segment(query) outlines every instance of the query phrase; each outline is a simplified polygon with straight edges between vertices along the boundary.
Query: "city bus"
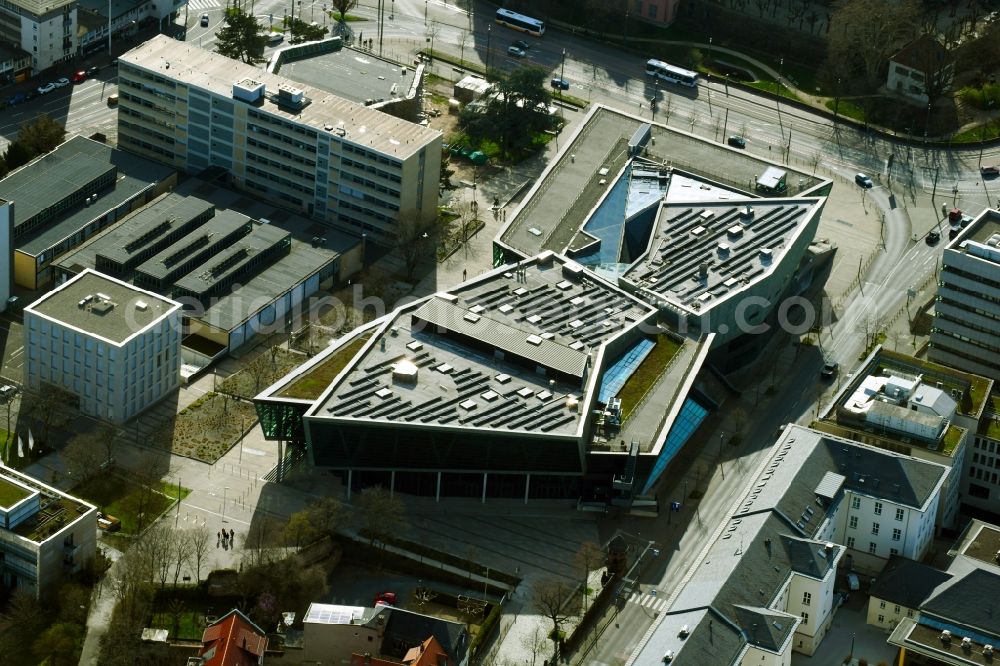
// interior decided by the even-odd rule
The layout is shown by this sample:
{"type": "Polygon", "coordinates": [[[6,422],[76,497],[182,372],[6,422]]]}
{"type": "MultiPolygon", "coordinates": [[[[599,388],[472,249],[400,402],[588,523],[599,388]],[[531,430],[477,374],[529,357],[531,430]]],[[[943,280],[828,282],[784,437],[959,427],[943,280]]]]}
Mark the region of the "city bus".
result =
{"type": "Polygon", "coordinates": [[[662,80],[673,83],[690,87],[697,87],[699,76],[697,72],[683,69],[655,59],[649,59],[646,65],[646,74],[650,76],[655,76],[662,80]]]}
{"type": "Polygon", "coordinates": [[[502,8],[496,10],[496,22],[516,30],[525,32],[537,37],[543,35],[545,31],[545,25],[543,21],[523,15],[502,8]]]}

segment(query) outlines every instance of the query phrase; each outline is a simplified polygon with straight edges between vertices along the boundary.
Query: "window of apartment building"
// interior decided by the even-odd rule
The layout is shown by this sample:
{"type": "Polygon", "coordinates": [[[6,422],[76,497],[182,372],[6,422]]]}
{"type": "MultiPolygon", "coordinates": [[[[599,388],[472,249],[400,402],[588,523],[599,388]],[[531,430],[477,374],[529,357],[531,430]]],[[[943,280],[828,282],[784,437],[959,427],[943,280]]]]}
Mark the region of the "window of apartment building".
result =
{"type": "Polygon", "coordinates": [[[894,528],[893,531],[892,536],[892,540],[895,541],[899,541],[901,537],[901,529],[897,528],[894,528]]]}
{"type": "Polygon", "coordinates": [[[802,625],[804,626],[808,624],[809,616],[810,615],[806,612],[802,612],[801,615],[802,621],[802,625]]]}
{"type": "Polygon", "coordinates": [[[880,601],[879,609],[885,609],[886,607],[886,602],[884,601],[880,601]]]}
{"type": "Polygon", "coordinates": [[[880,524],[877,522],[873,522],[872,527],[872,531],[870,532],[874,535],[878,535],[879,534],[880,524]]]}
{"type": "Polygon", "coordinates": [[[885,623],[884,622],[884,618],[885,619],[883,614],[879,614],[877,620],[879,624],[885,623]]]}
{"type": "Polygon", "coordinates": [[[651,4],[647,6],[647,13],[648,17],[652,19],[657,19],[658,7],[651,4]]]}
{"type": "Polygon", "coordinates": [[[908,608],[906,614],[908,618],[912,618],[913,616],[913,610],[908,608]]]}
{"type": "Polygon", "coordinates": [[[899,550],[895,548],[890,548],[890,555],[897,555],[899,554],[899,550]]]}
{"type": "Polygon", "coordinates": [[[978,464],[979,462],[979,454],[977,453],[973,453],[972,462],[978,464]]]}
{"type": "Polygon", "coordinates": [[[803,602],[802,600],[803,605],[807,605],[807,606],[811,604],[811,593],[809,592],[804,592],[803,595],[803,602]]]}
{"type": "Polygon", "coordinates": [[[882,508],[883,506],[881,502],[876,502],[874,511],[875,515],[881,515],[882,513],[882,508]]]}
{"type": "Polygon", "coordinates": [[[848,548],[854,548],[855,546],[855,538],[851,536],[848,536],[846,540],[846,544],[848,548]]]}
{"type": "Polygon", "coordinates": [[[899,614],[901,610],[900,606],[898,604],[894,606],[894,612],[897,614],[899,614]]]}
{"type": "Polygon", "coordinates": [[[877,548],[877,544],[874,542],[870,542],[868,552],[871,554],[876,554],[877,548]]]}
{"type": "Polygon", "coordinates": [[[904,510],[900,508],[896,509],[895,519],[898,521],[902,521],[904,518],[904,510]]]}
{"type": "Polygon", "coordinates": [[[849,519],[849,527],[853,529],[857,528],[858,519],[857,516],[851,516],[849,519]]]}
{"type": "Polygon", "coordinates": [[[860,497],[856,496],[852,498],[852,509],[860,509],[860,497]]]}

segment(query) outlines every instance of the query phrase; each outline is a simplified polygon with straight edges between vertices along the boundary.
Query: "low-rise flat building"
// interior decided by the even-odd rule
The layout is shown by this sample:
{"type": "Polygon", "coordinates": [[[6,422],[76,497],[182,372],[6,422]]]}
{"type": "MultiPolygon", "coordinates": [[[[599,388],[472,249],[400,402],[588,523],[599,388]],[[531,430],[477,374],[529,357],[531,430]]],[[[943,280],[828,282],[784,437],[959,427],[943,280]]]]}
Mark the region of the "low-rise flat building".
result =
{"type": "Polygon", "coordinates": [[[690,341],[659,326],[656,310],[566,258],[547,252],[525,261],[499,268],[398,309],[352,333],[263,392],[255,401],[266,438],[304,442],[313,465],[338,471],[349,490],[375,484],[414,494],[489,497],[585,497],[593,486],[606,488],[603,500],[625,499],[641,491],[640,481],[657,477],[702,421],[711,408],[699,402],[691,388],[711,340],[690,341]],[[631,378],[644,382],[663,376],[663,402],[641,400],[645,392],[624,391],[631,378]],[[635,373],[647,358],[659,359],[660,366],[635,373]]]}
{"type": "Polygon", "coordinates": [[[53,279],[52,264],[54,260],[176,184],[176,172],[172,169],[77,135],[0,180],[0,198],[12,202],[12,241],[7,252],[12,253],[14,280],[18,286],[32,290],[47,286],[53,279]]]}
{"type": "Polygon", "coordinates": [[[24,309],[25,383],[29,390],[39,392],[54,386],[76,397],[80,412],[115,423],[123,423],[177,389],[180,381],[181,304],[88,269],[45,295],[24,309]]]}
{"type": "Polygon", "coordinates": [[[51,599],[61,583],[74,575],[86,570],[94,558],[96,546],[97,514],[96,507],[10,468],[4,467],[0,469],[0,581],[5,588],[23,590],[41,599],[51,599]]]}
{"type": "Polygon", "coordinates": [[[933,537],[933,521],[947,467],[859,444],[796,425],[789,425],[760,466],[751,473],[744,492],[714,532],[713,540],[693,564],[683,584],[671,594],[666,606],[628,660],[628,665],[651,666],[668,662],[674,666],[698,665],[789,664],[792,651],[812,655],[830,629],[837,603],[837,569],[878,572],[894,551],[922,558],[933,537]]]}
{"type": "Polygon", "coordinates": [[[195,174],[213,165],[229,174],[234,185],[296,212],[383,243],[395,242],[403,225],[433,220],[437,213],[441,152],[441,133],[203,49],[159,35],[119,57],[119,146],[195,174]]]}

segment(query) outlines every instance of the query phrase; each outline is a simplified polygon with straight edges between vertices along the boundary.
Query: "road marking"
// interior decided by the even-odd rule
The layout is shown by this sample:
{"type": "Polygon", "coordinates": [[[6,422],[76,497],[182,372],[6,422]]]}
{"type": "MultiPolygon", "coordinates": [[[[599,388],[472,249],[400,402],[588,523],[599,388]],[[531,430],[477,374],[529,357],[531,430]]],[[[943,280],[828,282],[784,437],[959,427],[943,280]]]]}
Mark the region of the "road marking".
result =
{"type": "Polygon", "coordinates": [[[630,596],[628,601],[654,611],[660,611],[666,604],[666,599],[652,595],[638,592],[633,592],[630,596]]]}
{"type": "Polygon", "coordinates": [[[222,6],[218,0],[189,0],[188,4],[191,9],[196,10],[201,10],[214,9],[222,6]]]}

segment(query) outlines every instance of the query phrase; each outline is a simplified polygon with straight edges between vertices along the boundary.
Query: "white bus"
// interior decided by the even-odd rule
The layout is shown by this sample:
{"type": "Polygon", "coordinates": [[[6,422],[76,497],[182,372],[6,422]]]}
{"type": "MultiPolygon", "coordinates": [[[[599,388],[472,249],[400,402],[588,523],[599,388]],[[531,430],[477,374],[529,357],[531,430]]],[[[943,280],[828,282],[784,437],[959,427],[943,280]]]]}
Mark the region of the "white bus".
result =
{"type": "Polygon", "coordinates": [[[496,10],[496,22],[516,30],[519,30],[535,36],[542,36],[545,31],[545,25],[543,21],[523,15],[502,8],[496,10]]]}
{"type": "Polygon", "coordinates": [[[697,87],[699,76],[697,72],[683,69],[655,59],[649,59],[646,65],[646,74],[650,76],[655,76],[662,80],[673,83],[690,87],[697,87]]]}

